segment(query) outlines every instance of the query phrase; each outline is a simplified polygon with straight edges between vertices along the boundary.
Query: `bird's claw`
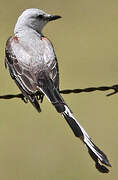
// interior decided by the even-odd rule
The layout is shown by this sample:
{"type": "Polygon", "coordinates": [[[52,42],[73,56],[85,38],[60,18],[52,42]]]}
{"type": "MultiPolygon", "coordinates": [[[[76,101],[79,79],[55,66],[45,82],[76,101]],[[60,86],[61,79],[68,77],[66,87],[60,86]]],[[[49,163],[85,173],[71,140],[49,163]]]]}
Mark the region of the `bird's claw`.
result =
{"type": "Polygon", "coordinates": [[[28,99],[22,94],[21,99],[25,102],[23,103],[28,103],[28,99]]]}
{"type": "Polygon", "coordinates": [[[44,94],[40,92],[39,91],[37,95],[36,93],[37,100],[41,100],[40,101],[41,104],[43,102],[44,94]]]}

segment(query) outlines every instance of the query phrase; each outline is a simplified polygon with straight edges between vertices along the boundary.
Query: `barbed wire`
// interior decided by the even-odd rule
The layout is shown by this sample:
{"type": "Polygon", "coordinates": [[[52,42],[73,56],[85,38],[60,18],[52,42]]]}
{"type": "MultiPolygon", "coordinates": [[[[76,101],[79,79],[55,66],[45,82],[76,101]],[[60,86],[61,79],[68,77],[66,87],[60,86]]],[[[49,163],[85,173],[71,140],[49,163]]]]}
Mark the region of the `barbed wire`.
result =
{"type": "Polygon", "coordinates": [[[118,91],[118,85],[114,85],[110,86],[104,86],[96,87],[92,87],[81,89],[71,89],[61,90],[60,93],[64,94],[77,93],[86,92],[101,91],[114,90],[114,92],[108,94],[105,96],[110,96],[117,93],[118,91]]]}
{"type": "MultiPolygon", "coordinates": [[[[106,95],[106,96],[110,96],[115,94],[118,93],[118,85],[114,85],[110,86],[105,86],[95,87],[91,87],[80,89],[70,89],[60,90],[59,92],[62,94],[67,94],[76,93],[74,94],[85,92],[87,93],[95,91],[104,91],[113,90],[113,92],[106,95]]],[[[17,94],[12,94],[2,95],[1,94],[0,99],[7,99],[7,100],[9,99],[18,98],[24,101],[24,103],[28,103],[28,99],[21,93],[17,94]]],[[[42,104],[43,100],[44,99],[40,98],[42,96],[40,92],[37,92],[36,94],[38,101],[39,99],[42,104]]]]}

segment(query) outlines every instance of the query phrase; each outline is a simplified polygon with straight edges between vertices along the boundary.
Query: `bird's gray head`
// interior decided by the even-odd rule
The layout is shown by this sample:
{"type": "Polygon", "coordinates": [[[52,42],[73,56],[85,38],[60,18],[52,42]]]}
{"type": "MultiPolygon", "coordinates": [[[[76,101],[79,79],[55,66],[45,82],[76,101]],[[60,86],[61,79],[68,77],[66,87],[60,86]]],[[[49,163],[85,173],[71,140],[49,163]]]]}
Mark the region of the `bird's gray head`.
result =
{"type": "Polygon", "coordinates": [[[20,31],[24,30],[24,28],[30,28],[37,31],[37,32],[41,33],[41,31],[44,26],[45,25],[50,21],[55,20],[59,18],[61,18],[61,16],[56,15],[52,15],[48,14],[43,11],[39,9],[31,8],[33,9],[26,9],[21,15],[18,19],[18,20],[15,26],[14,33],[18,33],[20,31]]]}

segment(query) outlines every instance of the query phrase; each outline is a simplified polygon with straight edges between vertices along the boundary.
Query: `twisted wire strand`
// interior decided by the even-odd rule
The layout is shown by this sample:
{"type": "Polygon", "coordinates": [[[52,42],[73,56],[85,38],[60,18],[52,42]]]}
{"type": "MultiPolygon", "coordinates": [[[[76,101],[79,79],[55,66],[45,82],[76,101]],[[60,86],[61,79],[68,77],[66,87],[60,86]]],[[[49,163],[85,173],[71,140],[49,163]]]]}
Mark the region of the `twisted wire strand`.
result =
{"type": "MultiPolygon", "coordinates": [[[[95,91],[102,91],[113,90],[113,92],[106,95],[106,96],[110,96],[115,94],[118,93],[118,85],[113,85],[111,86],[104,86],[96,87],[92,87],[81,89],[70,89],[60,90],[59,92],[62,94],[67,94],[76,93],[76,94],[78,93],[87,92],[87,93],[95,91]]],[[[23,103],[27,103],[28,102],[27,98],[25,98],[23,94],[19,93],[20,94],[12,94],[4,95],[0,96],[0,99],[8,99],[19,98],[25,102],[23,103]]],[[[40,97],[40,92],[39,94],[37,91],[36,96],[40,97]]],[[[41,102],[41,104],[43,100],[41,98],[41,102]]],[[[39,99],[40,101],[40,98],[38,98],[39,99]]]]}

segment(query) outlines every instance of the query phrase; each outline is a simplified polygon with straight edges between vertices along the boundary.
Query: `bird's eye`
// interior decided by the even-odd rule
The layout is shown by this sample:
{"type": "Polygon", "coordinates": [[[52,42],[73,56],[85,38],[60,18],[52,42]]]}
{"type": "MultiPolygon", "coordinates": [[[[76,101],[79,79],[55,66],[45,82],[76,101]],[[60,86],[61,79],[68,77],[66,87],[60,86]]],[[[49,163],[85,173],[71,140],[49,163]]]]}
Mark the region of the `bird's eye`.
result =
{"type": "Polygon", "coordinates": [[[43,17],[43,15],[38,15],[37,18],[42,19],[43,17]]]}

